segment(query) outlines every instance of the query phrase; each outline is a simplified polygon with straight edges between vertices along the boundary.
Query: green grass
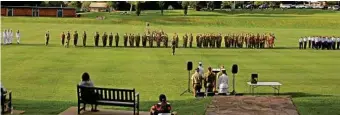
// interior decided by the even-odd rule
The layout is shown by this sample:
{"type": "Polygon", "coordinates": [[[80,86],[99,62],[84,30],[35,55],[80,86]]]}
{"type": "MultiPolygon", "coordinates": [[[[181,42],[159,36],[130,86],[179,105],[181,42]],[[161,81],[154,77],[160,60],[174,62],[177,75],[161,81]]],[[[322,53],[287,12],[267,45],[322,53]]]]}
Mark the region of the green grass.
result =
{"type": "MultiPolygon", "coordinates": [[[[27,114],[57,114],[72,106],[76,106],[76,84],[80,81],[82,72],[90,72],[91,78],[96,86],[116,88],[135,88],[141,95],[141,109],[146,112],[152,104],[156,102],[160,93],[166,94],[175,111],[182,115],[204,114],[206,105],[210,103],[211,98],[203,99],[194,99],[190,94],[180,95],[186,88],[187,80],[186,61],[190,60],[194,62],[203,61],[205,68],[209,66],[216,67],[223,63],[229,71],[232,64],[237,63],[240,69],[236,81],[236,91],[242,93],[248,93],[246,82],[250,79],[250,73],[257,72],[261,81],[278,81],[282,83],[281,91],[285,95],[292,95],[294,103],[297,107],[300,114],[305,115],[335,115],[340,114],[340,106],[339,73],[340,55],[339,51],[297,50],[297,39],[302,36],[315,35],[334,35],[339,36],[340,15],[336,12],[323,12],[307,13],[312,11],[306,9],[306,13],[294,14],[294,10],[286,14],[275,13],[271,14],[263,13],[254,14],[245,12],[236,14],[209,12],[192,12],[194,16],[181,17],[181,11],[172,11],[164,16],[158,16],[158,11],[148,11],[140,17],[103,13],[86,15],[82,18],[38,18],[16,17],[2,17],[2,29],[11,28],[22,32],[22,45],[9,45],[1,46],[1,72],[2,82],[5,87],[13,91],[15,109],[25,110],[27,114]],[[238,33],[244,32],[261,33],[273,32],[277,36],[276,49],[188,49],[178,48],[176,56],[170,56],[170,49],[162,48],[113,48],[77,47],[65,48],[60,45],[59,34],[63,31],[87,31],[89,38],[87,44],[93,45],[93,35],[95,31],[104,32],[117,32],[121,35],[127,32],[140,33],[144,32],[145,22],[150,22],[152,29],[162,29],[171,36],[176,32],[181,36],[187,32],[196,34],[205,32],[238,33]],[[49,47],[44,46],[44,34],[48,29],[52,33],[49,47]],[[94,20],[95,15],[105,15],[107,20],[94,20]]],[[[262,87],[257,92],[271,93],[273,89],[262,87]]],[[[122,38],[119,44],[122,45],[122,38]]]]}

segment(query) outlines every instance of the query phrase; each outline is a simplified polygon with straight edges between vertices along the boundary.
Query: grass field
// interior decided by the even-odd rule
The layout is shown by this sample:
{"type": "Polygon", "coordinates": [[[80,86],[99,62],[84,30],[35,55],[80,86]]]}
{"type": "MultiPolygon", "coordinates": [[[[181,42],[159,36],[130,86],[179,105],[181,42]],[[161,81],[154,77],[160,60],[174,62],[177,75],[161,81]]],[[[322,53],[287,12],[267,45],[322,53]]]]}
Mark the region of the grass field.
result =
{"type": "MultiPolygon", "coordinates": [[[[14,105],[15,109],[25,110],[27,114],[37,115],[42,114],[57,114],[72,106],[76,106],[76,84],[80,81],[82,72],[90,72],[91,78],[96,86],[118,88],[135,88],[141,94],[141,109],[146,112],[152,104],[156,102],[160,93],[166,94],[175,111],[182,115],[204,114],[206,105],[210,103],[210,98],[202,99],[193,99],[191,94],[179,95],[187,88],[187,79],[186,62],[191,59],[197,67],[197,61],[203,61],[205,68],[209,66],[216,67],[222,63],[230,70],[231,65],[235,63],[239,65],[240,70],[236,80],[236,91],[243,94],[248,92],[246,83],[250,78],[250,74],[254,72],[259,73],[259,81],[278,81],[282,83],[281,92],[285,95],[292,95],[294,103],[297,107],[300,114],[305,115],[340,115],[340,89],[339,79],[340,51],[297,50],[297,42],[299,37],[313,35],[331,35],[340,36],[340,13],[331,11],[297,10],[290,10],[286,11],[261,11],[245,12],[239,11],[235,13],[221,12],[199,12],[189,11],[189,16],[183,17],[180,11],[166,11],[164,16],[159,16],[159,11],[145,11],[141,17],[121,15],[114,13],[103,13],[87,14],[80,18],[40,18],[18,17],[2,17],[1,24],[1,29],[11,28],[15,30],[20,29],[22,36],[21,45],[1,45],[1,81],[6,88],[13,91],[14,105]],[[178,48],[176,56],[171,56],[171,48],[127,48],[77,47],[65,48],[60,45],[59,34],[64,31],[87,31],[89,35],[88,44],[93,46],[93,35],[95,31],[104,32],[117,32],[121,35],[127,32],[140,33],[144,32],[145,22],[151,22],[151,29],[162,29],[171,36],[176,32],[181,36],[187,32],[196,34],[208,32],[235,33],[247,32],[258,33],[274,32],[277,37],[275,49],[200,49],[196,48],[188,49],[178,48]],[[52,33],[49,47],[44,46],[44,34],[48,29],[52,33]],[[95,16],[106,16],[107,20],[95,20],[95,16]]],[[[272,89],[263,87],[256,91],[270,94],[272,89]]],[[[119,43],[122,45],[122,35],[119,43]]]]}

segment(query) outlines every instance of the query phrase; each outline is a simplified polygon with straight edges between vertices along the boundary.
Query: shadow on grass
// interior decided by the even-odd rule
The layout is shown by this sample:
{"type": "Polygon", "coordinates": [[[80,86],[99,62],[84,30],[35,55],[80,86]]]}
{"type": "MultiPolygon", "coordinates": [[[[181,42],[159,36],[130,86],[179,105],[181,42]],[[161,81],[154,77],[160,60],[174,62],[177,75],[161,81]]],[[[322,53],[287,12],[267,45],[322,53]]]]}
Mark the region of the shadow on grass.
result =
{"type": "MultiPolygon", "coordinates": [[[[31,100],[17,99],[13,99],[13,103],[14,109],[18,110],[22,110],[25,111],[25,115],[55,115],[60,113],[72,106],[77,106],[77,101],[75,97],[75,100],[71,101],[61,101],[31,100]]],[[[175,100],[169,100],[172,106],[173,111],[175,111],[180,114],[187,115],[193,115],[191,114],[199,115],[203,115],[205,112],[206,107],[210,104],[211,100],[211,98],[206,98],[202,99],[197,99],[175,100]]],[[[157,103],[157,96],[156,96],[154,101],[141,101],[140,104],[140,111],[149,111],[150,107],[155,104],[157,103]]],[[[127,110],[134,110],[131,108],[126,108],[114,106],[104,106],[100,105],[97,107],[102,108],[108,109],[127,110]]],[[[90,107],[89,105],[86,107],[90,107]]]]}

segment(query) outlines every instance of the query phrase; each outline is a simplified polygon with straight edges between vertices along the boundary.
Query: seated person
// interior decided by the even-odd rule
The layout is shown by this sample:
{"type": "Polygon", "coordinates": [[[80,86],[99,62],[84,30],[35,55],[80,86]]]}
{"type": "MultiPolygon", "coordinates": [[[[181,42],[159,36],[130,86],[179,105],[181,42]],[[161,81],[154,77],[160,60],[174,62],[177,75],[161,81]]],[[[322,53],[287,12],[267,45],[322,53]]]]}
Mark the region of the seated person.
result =
{"type": "MultiPolygon", "coordinates": [[[[8,96],[7,92],[8,93],[6,89],[2,84],[0,81],[1,91],[1,105],[4,105],[4,106],[1,107],[1,113],[4,114],[6,112],[11,112],[12,110],[11,111],[12,107],[12,103],[11,102],[5,105],[5,104],[5,102],[12,101],[7,99],[6,98],[7,94],[8,96]]],[[[10,99],[12,98],[10,97],[9,97],[10,99]]]]}
{"type": "MultiPolygon", "coordinates": [[[[99,95],[96,92],[92,91],[85,91],[81,94],[85,94],[87,96],[82,97],[83,100],[91,104],[91,111],[96,112],[100,110],[97,110],[97,106],[96,101],[97,100],[99,99],[99,95]],[[93,109],[93,105],[94,103],[95,107],[93,109]]],[[[79,84],[79,86],[88,87],[94,87],[94,85],[92,81],[91,82],[90,77],[88,73],[86,72],[85,71],[82,75],[82,80],[79,84]]]]}
{"type": "Polygon", "coordinates": [[[227,94],[228,92],[228,87],[229,89],[228,84],[228,78],[225,68],[223,71],[222,69],[222,74],[223,75],[219,76],[218,80],[218,84],[217,85],[219,90],[218,93],[221,94],[227,94]]]}
{"type": "Polygon", "coordinates": [[[152,106],[150,110],[150,115],[158,115],[160,113],[170,113],[171,109],[171,107],[170,102],[169,104],[166,100],[166,96],[163,94],[162,93],[159,97],[159,101],[161,101],[155,105],[152,106]]]}

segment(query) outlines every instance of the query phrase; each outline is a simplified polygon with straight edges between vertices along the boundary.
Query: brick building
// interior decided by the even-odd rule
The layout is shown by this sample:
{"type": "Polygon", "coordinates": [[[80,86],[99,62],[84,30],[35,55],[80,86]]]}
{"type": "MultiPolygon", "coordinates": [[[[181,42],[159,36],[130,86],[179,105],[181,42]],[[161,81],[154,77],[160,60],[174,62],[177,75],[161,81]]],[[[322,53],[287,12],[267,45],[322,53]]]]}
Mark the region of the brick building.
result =
{"type": "Polygon", "coordinates": [[[75,8],[63,7],[47,7],[29,6],[1,6],[1,16],[23,16],[42,17],[76,17],[76,10],[75,8]]]}

